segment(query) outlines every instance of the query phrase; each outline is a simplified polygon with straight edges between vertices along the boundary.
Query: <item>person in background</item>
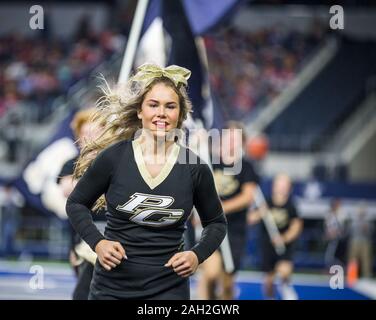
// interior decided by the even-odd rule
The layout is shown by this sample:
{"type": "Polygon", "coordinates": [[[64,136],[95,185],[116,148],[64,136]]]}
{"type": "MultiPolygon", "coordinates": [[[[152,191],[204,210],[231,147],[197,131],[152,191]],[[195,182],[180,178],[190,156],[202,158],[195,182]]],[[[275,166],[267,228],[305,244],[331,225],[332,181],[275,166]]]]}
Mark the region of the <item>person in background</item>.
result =
{"type": "Polygon", "coordinates": [[[299,298],[290,283],[290,281],[294,266],[293,261],[294,250],[296,242],[303,229],[303,221],[299,216],[293,200],[291,199],[292,183],[290,177],[286,174],[277,174],[273,180],[272,193],[271,198],[266,200],[267,208],[279,232],[280,236],[271,239],[264,222],[262,219],[265,211],[260,208],[249,212],[248,221],[251,225],[262,221],[260,237],[262,256],[262,270],[265,274],[264,285],[264,293],[267,299],[275,299],[274,280],[277,274],[281,281],[280,292],[283,300],[295,300],[299,298]],[[280,255],[277,253],[275,247],[281,243],[285,245],[285,252],[280,255]]]}
{"type": "Polygon", "coordinates": [[[324,221],[325,235],[327,242],[327,248],[325,252],[325,263],[328,269],[333,265],[339,265],[346,266],[347,230],[347,219],[346,215],[342,209],[341,211],[341,201],[338,199],[332,199],[330,206],[330,210],[324,221]]]}
{"type": "Polygon", "coordinates": [[[17,232],[20,222],[20,210],[24,205],[24,199],[22,195],[13,187],[11,183],[8,183],[3,186],[0,185],[0,252],[2,255],[9,256],[13,255],[15,252],[15,243],[17,232]]]}
{"type": "MultiPolygon", "coordinates": [[[[72,228],[71,233],[71,247],[69,255],[69,261],[75,272],[77,277],[77,281],[72,296],[73,300],[87,300],[95,262],[96,260],[96,254],[78,235],[72,228]]],[[[78,145],[80,149],[97,138],[101,132],[103,126],[91,120],[96,112],[96,108],[88,108],[77,112],[74,117],[71,123],[71,127],[77,140],[78,145]]],[[[67,161],[63,166],[57,180],[62,190],[65,197],[68,198],[78,181],[73,178],[74,166],[78,159],[78,156],[67,161]]],[[[99,211],[93,216],[96,226],[102,233],[104,232],[105,216],[103,211],[99,211]]]]}
{"type": "Polygon", "coordinates": [[[367,208],[365,204],[361,203],[358,207],[355,213],[350,222],[349,235],[349,243],[348,260],[349,262],[354,261],[360,262],[361,270],[361,277],[372,278],[372,239],[373,227],[372,222],[367,216],[367,208]]]}
{"type": "Polygon", "coordinates": [[[234,269],[230,270],[225,267],[227,256],[224,247],[217,251],[202,264],[198,287],[199,298],[205,300],[219,299],[230,300],[235,298],[234,282],[236,273],[241,268],[241,261],[245,252],[247,236],[247,212],[253,200],[253,195],[255,188],[258,183],[258,177],[255,172],[252,163],[245,158],[243,150],[246,141],[245,130],[240,122],[230,121],[227,125],[223,134],[219,150],[220,154],[220,163],[213,162],[213,172],[216,185],[228,223],[229,258],[232,259],[234,269]]]}

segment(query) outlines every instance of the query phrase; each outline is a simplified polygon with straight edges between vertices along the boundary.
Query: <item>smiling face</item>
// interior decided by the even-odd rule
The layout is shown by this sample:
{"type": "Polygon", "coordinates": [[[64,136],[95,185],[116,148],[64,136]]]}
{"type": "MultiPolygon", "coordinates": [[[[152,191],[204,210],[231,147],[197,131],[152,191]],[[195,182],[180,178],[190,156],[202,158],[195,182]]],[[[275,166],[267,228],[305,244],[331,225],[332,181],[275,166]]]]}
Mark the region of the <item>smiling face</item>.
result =
{"type": "Polygon", "coordinates": [[[155,84],[146,94],[142,103],[141,109],[138,113],[138,117],[142,122],[142,127],[150,132],[155,137],[165,137],[168,132],[174,129],[176,129],[178,124],[180,111],[179,97],[172,87],[162,82],[155,84]]]}

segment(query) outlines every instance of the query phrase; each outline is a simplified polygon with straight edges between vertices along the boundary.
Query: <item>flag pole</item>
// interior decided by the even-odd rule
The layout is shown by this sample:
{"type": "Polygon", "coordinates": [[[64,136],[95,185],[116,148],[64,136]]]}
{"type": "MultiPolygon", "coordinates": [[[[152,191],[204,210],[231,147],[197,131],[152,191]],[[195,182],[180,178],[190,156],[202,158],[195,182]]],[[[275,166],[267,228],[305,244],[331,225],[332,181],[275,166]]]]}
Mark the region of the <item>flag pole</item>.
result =
{"type": "Polygon", "coordinates": [[[122,83],[127,81],[130,75],[140,36],[148,5],[149,0],[138,0],[138,2],[135,13],[134,19],[133,19],[129,37],[126,48],[121,67],[118,80],[118,83],[122,83]]]}

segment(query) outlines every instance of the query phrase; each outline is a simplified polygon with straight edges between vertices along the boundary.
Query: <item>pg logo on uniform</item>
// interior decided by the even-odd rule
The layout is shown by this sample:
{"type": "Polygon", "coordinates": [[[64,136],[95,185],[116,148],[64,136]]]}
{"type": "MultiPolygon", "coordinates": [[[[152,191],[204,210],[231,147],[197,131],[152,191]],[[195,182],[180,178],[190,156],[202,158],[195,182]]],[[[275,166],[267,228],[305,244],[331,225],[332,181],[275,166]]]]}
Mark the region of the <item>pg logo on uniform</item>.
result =
{"type": "Polygon", "coordinates": [[[129,201],[122,205],[118,205],[116,209],[120,211],[132,214],[129,220],[141,225],[159,227],[164,227],[176,223],[184,214],[184,210],[180,209],[168,209],[174,201],[174,198],[167,196],[154,195],[139,193],[135,193],[131,196],[129,201]]]}

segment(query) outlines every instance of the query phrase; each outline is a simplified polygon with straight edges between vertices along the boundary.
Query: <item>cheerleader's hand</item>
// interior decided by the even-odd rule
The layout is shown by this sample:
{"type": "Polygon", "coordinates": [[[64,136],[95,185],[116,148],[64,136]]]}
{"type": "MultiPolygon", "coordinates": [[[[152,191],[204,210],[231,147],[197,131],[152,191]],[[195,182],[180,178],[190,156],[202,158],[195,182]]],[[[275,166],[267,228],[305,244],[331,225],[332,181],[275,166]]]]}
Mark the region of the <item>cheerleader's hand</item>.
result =
{"type": "Polygon", "coordinates": [[[197,270],[198,266],[198,259],[196,255],[193,251],[185,251],[177,253],[164,265],[167,267],[172,267],[175,272],[180,276],[185,278],[191,276],[197,270]]]}
{"type": "Polygon", "coordinates": [[[112,241],[106,240],[100,240],[94,249],[97,254],[98,259],[101,265],[108,271],[120,264],[122,259],[127,259],[124,248],[122,246],[119,242],[112,241]]]}

